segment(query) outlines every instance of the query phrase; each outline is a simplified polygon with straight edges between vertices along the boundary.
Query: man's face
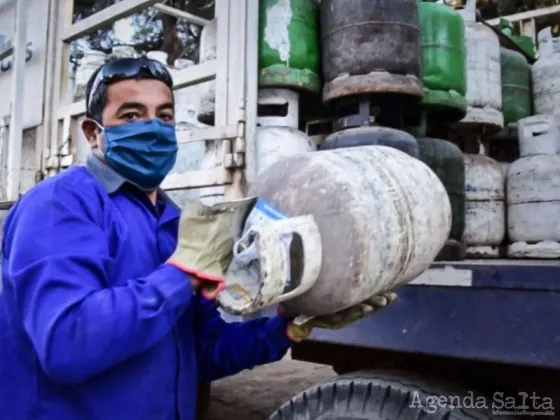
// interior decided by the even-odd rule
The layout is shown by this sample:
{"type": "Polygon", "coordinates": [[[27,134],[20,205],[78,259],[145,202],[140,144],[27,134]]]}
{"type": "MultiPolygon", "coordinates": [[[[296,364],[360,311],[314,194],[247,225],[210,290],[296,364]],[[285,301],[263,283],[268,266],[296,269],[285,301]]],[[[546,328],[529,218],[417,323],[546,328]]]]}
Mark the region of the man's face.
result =
{"type": "MultiPolygon", "coordinates": [[[[154,79],[128,79],[111,84],[108,88],[106,105],[102,114],[102,121],[97,122],[105,127],[157,118],[166,123],[174,124],[174,107],[172,90],[162,82],[154,79]]],[[[81,126],[92,148],[97,147],[104,150],[104,135],[99,133],[99,128],[92,120],[86,119],[81,126]]]]}

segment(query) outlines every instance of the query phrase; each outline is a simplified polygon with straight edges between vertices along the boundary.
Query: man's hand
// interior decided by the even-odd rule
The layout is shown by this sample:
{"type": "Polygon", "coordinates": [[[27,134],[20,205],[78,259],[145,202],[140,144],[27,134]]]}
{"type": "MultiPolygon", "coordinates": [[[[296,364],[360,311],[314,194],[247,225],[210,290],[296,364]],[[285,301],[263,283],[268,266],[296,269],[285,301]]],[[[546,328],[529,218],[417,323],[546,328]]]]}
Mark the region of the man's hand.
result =
{"type": "Polygon", "coordinates": [[[391,304],[396,300],[397,296],[395,292],[387,292],[373,297],[361,303],[331,315],[318,316],[300,325],[296,325],[293,323],[288,324],[287,332],[288,336],[294,341],[298,342],[308,338],[311,333],[313,328],[320,328],[336,330],[346,327],[354,322],[382,309],[391,304]]]}
{"type": "Polygon", "coordinates": [[[176,250],[167,262],[190,274],[193,288],[200,291],[206,298],[214,299],[225,286],[224,274],[232,260],[233,236],[232,224],[239,222],[254,205],[255,199],[248,199],[209,207],[205,206],[199,202],[190,202],[185,205],[181,214],[178,241],[176,250]]]}

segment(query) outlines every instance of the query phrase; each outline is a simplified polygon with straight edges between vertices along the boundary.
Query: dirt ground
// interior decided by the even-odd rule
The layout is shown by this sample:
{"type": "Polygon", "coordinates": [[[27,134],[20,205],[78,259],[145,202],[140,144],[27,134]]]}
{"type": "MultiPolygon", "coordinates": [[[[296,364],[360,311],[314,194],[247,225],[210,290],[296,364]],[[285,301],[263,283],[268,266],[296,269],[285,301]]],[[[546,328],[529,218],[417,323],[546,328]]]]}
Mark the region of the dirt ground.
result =
{"type": "Polygon", "coordinates": [[[336,375],[330,367],[291,360],[289,355],[280,362],[259,368],[213,383],[212,388],[212,395],[209,415],[206,420],[223,420],[232,419],[255,420],[266,420],[271,413],[291,397],[314,384],[321,383],[336,375]]]}

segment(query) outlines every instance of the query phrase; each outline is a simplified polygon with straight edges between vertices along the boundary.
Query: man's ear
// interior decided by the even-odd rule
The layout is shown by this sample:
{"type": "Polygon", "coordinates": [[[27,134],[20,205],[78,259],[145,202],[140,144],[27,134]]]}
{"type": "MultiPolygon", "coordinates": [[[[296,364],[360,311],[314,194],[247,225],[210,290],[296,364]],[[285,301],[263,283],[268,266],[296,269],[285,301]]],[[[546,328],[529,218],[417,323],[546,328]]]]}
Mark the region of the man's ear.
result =
{"type": "Polygon", "coordinates": [[[82,122],[82,128],[83,132],[91,147],[102,147],[98,144],[100,132],[101,131],[98,123],[91,118],[85,117],[82,122]]]}

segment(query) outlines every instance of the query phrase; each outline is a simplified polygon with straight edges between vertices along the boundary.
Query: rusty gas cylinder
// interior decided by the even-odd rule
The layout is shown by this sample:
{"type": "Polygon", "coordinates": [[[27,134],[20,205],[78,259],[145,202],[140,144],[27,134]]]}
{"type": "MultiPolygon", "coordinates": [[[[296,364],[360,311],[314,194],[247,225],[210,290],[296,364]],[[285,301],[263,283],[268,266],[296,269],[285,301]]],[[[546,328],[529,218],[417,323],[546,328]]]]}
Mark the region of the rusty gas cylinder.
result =
{"type": "Polygon", "coordinates": [[[324,79],[326,83],[323,90],[323,99],[327,102],[338,98],[360,94],[398,94],[420,99],[424,93],[420,79],[420,43],[419,16],[417,0],[322,0],[320,9],[322,48],[322,63],[324,79]]]}

